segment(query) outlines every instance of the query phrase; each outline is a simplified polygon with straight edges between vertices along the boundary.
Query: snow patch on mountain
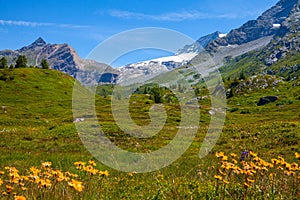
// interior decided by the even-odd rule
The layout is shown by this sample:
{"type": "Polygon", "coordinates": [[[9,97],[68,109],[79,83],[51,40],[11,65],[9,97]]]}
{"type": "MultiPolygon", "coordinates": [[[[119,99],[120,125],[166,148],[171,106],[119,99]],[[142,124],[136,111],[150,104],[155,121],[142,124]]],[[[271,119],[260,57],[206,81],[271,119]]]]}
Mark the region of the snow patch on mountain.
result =
{"type": "Polygon", "coordinates": [[[131,64],[117,68],[120,73],[117,82],[118,84],[127,83],[125,84],[131,83],[142,82],[150,79],[160,74],[171,70],[182,66],[188,63],[193,58],[198,54],[196,53],[184,53],[178,55],[163,57],[131,64]]]}
{"type": "Polygon", "coordinates": [[[227,36],[227,34],[220,33],[219,36],[219,38],[222,38],[227,36]]]}

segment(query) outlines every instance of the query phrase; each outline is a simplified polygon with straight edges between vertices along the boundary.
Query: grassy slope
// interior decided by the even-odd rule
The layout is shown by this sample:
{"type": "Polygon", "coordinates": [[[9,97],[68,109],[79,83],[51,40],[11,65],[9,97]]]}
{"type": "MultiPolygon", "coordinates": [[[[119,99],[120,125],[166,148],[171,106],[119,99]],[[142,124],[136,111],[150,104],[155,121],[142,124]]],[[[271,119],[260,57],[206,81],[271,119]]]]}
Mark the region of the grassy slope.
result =
{"type": "Polygon", "coordinates": [[[1,155],[0,158],[0,165],[19,165],[39,163],[41,160],[48,159],[58,160],[63,165],[62,161],[70,159],[76,155],[76,160],[84,150],[78,137],[74,126],[72,122],[72,91],[74,79],[67,75],[54,70],[28,69],[15,69],[13,70],[0,70],[0,74],[13,77],[13,80],[0,81],[0,105],[7,106],[7,113],[0,112],[0,133],[1,131],[0,146],[1,155]]]}
{"type": "Polygon", "coordinates": [[[299,151],[299,144],[297,140],[300,136],[299,124],[300,118],[299,105],[299,99],[300,89],[299,85],[300,75],[299,65],[300,61],[300,53],[294,52],[271,66],[264,65],[262,61],[264,55],[259,51],[254,51],[238,57],[229,62],[220,69],[225,81],[225,85],[229,88],[233,80],[239,77],[242,72],[248,77],[253,75],[264,74],[268,71],[275,77],[280,78],[284,80],[275,87],[271,86],[266,89],[254,89],[250,91],[243,92],[229,99],[227,103],[233,112],[227,114],[227,125],[224,130],[224,135],[229,129],[232,132],[227,139],[239,143],[241,147],[246,149],[251,148],[257,149],[264,154],[289,154],[290,152],[299,151]],[[275,95],[279,97],[278,101],[261,107],[256,105],[259,99],[268,95],[275,95]]]}
{"type": "MultiPolygon", "coordinates": [[[[6,73],[15,79],[0,82],[0,105],[7,106],[7,114],[0,113],[0,166],[13,165],[19,167],[28,167],[32,165],[39,165],[41,161],[52,161],[55,166],[64,169],[72,169],[73,161],[91,159],[92,157],[83,146],[72,122],[72,92],[74,80],[65,74],[52,70],[28,69],[17,69],[13,70],[0,70],[0,74],[6,73]]],[[[252,93],[234,97],[228,100],[228,108],[236,108],[227,113],[226,121],[223,133],[214,149],[216,151],[234,152],[238,154],[244,149],[256,151],[263,157],[267,159],[271,156],[284,155],[291,160],[293,156],[293,152],[300,151],[298,142],[300,137],[300,115],[299,111],[300,103],[291,94],[298,91],[299,87],[294,87],[289,83],[280,85],[277,89],[259,90],[252,93]],[[255,106],[259,98],[268,94],[279,96],[280,100],[287,100],[292,99],[293,103],[279,107],[274,103],[261,107],[255,106]]],[[[111,181],[101,195],[113,198],[137,198],[146,197],[153,198],[157,195],[162,199],[164,195],[170,198],[186,198],[191,195],[195,195],[205,191],[213,178],[206,175],[206,171],[212,164],[216,160],[212,153],[202,160],[198,159],[198,152],[205,134],[209,117],[207,110],[201,109],[201,126],[198,135],[188,151],[177,161],[170,166],[155,173],[141,174],[131,177],[124,173],[109,169],[111,174],[111,181]]],[[[175,130],[171,128],[177,125],[178,115],[176,118],[176,105],[166,105],[170,115],[168,126],[163,132],[149,141],[133,139],[123,134],[115,124],[110,111],[109,98],[103,98],[97,97],[97,107],[100,123],[112,140],[123,148],[133,151],[142,152],[155,149],[162,146],[170,141],[175,130]],[[141,146],[136,146],[137,141],[141,146]]],[[[148,115],[145,106],[149,108],[149,99],[141,94],[131,98],[137,106],[130,108],[133,112],[132,118],[136,121],[147,121],[148,115]]],[[[200,102],[207,109],[207,102],[200,102]]]]}
{"type": "Polygon", "coordinates": [[[288,76],[295,77],[300,77],[300,52],[294,52],[279,60],[278,62],[271,66],[266,66],[262,60],[265,59],[263,55],[262,51],[253,51],[237,57],[232,60],[228,62],[221,68],[220,67],[220,71],[223,75],[226,80],[229,76],[232,80],[235,77],[239,77],[240,72],[244,72],[248,76],[255,74],[264,73],[268,72],[273,74],[271,75],[281,76],[287,78],[288,76]]]}

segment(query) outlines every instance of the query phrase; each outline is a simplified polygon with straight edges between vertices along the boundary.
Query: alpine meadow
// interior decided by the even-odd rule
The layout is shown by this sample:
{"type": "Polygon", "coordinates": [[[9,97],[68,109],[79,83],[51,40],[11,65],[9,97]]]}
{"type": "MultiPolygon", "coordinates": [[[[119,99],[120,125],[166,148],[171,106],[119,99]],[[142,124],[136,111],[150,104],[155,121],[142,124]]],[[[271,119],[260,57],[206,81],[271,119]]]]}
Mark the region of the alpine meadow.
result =
{"type": "MultiPolygon", "coordinates": [[[[77,38],[80,31],[96,27],[74,25],[74,23],[17,21],[0,19],[0,35],[6,31],[32,29],[40,34],[32,43],[16,50],[6,49],[0,52],[0,199],[14,200],[93,199],[243,199],[300,199],[300,0],[280,0],[253,20],[247,20],[237,28],[231,27],[227,33],[216,30],[178,48],[174,54],[125,63],[119,67],[92,58],[93,52],[85,58],[81,57],[71,45],[50,43],[42,38],[54,38],[38,31],[50,28],[49,34],[57,34],[63,28],[75,30],[70,37],[77,38]],[[124,153],[107,155],[103,148],[119,150],[124,153]],[[157,155],[152,163],[147,161],[149,155],[157,155]],[[180,155],[170,163],[169,156],[180,155]],[[159,154],[160,150],[169,150],[167,154],[159,154]]],[[[175,23],[184,26],[181,20],[202,20],[207,15],[196,12],[186,12],[191,19],[186,19],[182,13],[152,14],[135,12],[106,8],[93,14],[117,19],[124,23],[149,21],[151,26],[161,20],[162,24],[175,23]]],[[[145,38],[132,37],[138,41],[152,42],[147,37],[155,28],[139,28],[135,32],[144,34],[145,38]]],[[[117,43],[114,47],[116,52],[126,48],[117,43]]],[[[159,43],[164,43],[167,37],[163,36],[159,43]]],[[[63,41],[68,38],[61,36],[57,41],[63,41]]],[[[129,37],[124,39],[134,46],[129,37]]],[[[141,9],[143,1],[136,8],[141,9]]],[[[23,37],[31,35],[27,31],[23,37]]],[[[111,24],[102,22],[106,27],[111,24]]]]}

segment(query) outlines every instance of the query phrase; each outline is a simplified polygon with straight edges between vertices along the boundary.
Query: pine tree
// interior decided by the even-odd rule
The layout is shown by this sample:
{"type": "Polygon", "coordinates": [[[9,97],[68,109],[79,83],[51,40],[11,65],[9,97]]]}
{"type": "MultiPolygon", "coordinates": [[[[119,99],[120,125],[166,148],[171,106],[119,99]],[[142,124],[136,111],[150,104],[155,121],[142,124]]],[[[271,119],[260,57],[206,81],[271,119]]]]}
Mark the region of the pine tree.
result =
{"type": "Polygon", "coordinates": [[[154,99],[154,102],[157,103],[162,103],[163,101],[163,96],[164,92],[163,89],[157,86],[156,86],[152,88],[151,91],[153,95],[154,99]]]}
{"type": "Polygon", "coordinates": [[[49,65],[46,59],[42,59],[41,63],[42,69],[49,69],[49,65]]]}
{"type": "Polygon", "coordinates": [[[20,55],[17,59],[16,63],[15,68],[26,68],[27,66],[27,59],[24,55],[20,55]]]}
{"type": "Polygon", "coordinates": [[[5,57],[2,57],[0,60],[0,69],[8,68],[8,66],[7,61],[5,57]]]}
{"type": "Polygon", "coordinates": [[[244,71],[242,71],[239,77],[239,80],[245,80],[246,78],[245,73],[244,75],[244,71]]]}

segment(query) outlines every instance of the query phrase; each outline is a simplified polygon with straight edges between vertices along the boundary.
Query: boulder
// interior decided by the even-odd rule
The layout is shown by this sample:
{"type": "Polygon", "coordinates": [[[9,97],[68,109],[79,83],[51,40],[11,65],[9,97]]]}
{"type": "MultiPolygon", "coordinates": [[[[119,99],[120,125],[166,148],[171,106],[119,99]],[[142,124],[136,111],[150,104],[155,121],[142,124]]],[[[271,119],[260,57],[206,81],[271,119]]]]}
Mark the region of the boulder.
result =
{"type": "Polygon", "coordinates": [[[274,102],[279,99],[278,98],[277,96],[267,96],[265,97],[260,98],[260,99],[257,105],[260,106],[265,105],[269,103],[274,102]]]}

